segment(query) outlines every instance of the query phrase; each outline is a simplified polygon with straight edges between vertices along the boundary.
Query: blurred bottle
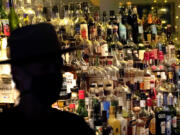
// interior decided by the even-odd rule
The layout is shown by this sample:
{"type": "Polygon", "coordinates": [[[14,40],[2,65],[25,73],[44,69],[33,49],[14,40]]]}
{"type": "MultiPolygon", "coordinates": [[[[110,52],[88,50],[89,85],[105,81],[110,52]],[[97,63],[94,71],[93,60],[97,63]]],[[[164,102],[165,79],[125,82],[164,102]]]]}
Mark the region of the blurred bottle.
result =
{"type": "Polygon", "coordinates": [[[9,0],[9,5],[10,9],[9,16],[8,15],[9,19],[10,31],[12,32],[13,31],[19,27],[19,19],[15,11],[14,6],[14,2],[13,4],[14,0],[9,0]]]}

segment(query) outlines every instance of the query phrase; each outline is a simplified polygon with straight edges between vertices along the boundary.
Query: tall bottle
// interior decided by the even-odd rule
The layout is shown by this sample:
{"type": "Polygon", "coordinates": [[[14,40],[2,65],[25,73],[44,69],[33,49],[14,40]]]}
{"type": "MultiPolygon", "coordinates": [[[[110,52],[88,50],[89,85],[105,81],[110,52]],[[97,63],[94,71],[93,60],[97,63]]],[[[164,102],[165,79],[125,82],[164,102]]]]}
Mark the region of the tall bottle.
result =
{"type": "Polygon", "coordinates": [[[168,97],[168,106],[170,110],[171,114],[172,126],[171,125],[172,130],[172,134],[174,135],[175,134],[175,130],[177,127],[177,121],[176,110],[173,104],[173,97],[172,93],[169,93],[167,99],[168,97]]]}
{"type": "Polygon", "coordinates": [[[18,28],[19,26],[19,19],[16,13],[14,8],[14,4],[13,0],[9,0],[9,8],[10,6],[9,18],[10,30],[11,32],[18,28]]]}
{"type": "Polygon", "coordinates": [[[163,95],[160,93],[158,93],[157,98],[157,107],[155,109],[156,125],[156,129],[159,129],[157,130],[156,131],[156,135],[165,135],[166,131],[166,115],[164,111],[163,112],[162,103],[163,95]]]}
{"type": "Polygon", "coordinates": [[[163,95],[164,104],[163,105],[163,112],[165,112],[166,118],[166,130],[165,134],[167,135],[171,135],[172,133],[172,118],[171,111],[168,105],[167,99],[168,93],[164,92],[163,95]]]}
{"type": "Polygon", "coordinates": [[[108,121],[108,123],[113,129],[113,135],[120,135],[121,128],[120,121],[115,118],[115,106],[111,106],[110,109],[110,113],[108,121]]]}
{"type": "Polygon", "coordinates": [[[121,129],[120,135],[126,135],[127,133],[127,119],[123,118],[122,115],[122,106],[118,106],[117,113],[116,117],[118,118],[116,119],[120,121],[121,129]]]}
{"type": "Polygon", "coordinates": [[[88,113],[87,109],[85,105],[85,91],[83,90],[79,90],[79,102],[77,110],[77,112],[79,115],[80,116],[86,118],[84,117],[88,117],[88,113]]]}

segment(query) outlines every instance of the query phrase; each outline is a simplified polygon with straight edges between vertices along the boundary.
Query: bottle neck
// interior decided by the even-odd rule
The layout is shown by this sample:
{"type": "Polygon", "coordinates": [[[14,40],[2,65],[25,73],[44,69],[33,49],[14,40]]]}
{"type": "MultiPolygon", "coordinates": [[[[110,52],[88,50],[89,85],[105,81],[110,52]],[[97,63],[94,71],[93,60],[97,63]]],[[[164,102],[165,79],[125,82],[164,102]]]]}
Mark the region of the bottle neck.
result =
{"type": "Polygon", "coordinates": [[[14,4],[13,0],[9,0],[9,6],[10,8],[14,8],[14,4]]]}
{"type": "Polygon", "coordinates": [[[4,1],[0,0],[0,12],[3,8],[3,2],[4,1]]]}
{"type": "Polygon", "coordinates": [[[69,14],[68,10],[65,10],[64,14],[64,18],[69,18],[69,14]]]}

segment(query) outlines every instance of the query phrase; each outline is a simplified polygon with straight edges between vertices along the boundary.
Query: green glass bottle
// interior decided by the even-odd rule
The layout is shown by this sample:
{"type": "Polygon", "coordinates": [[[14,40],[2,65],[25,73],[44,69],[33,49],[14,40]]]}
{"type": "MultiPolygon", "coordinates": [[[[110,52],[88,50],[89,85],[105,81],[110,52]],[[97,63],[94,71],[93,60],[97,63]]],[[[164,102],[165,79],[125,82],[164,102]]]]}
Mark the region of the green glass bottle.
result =
{"type": "Polygon", "coordinates": [[[86,118],[84,117],[88,117],[88,112],[85,105],[85,91],[83,90],[79,90],[79,104],[77,110],[77,114],[78,112],[79,116],[86,118]]]}
{"type": "Polygon", "coordinates": [[[18,28],[19,26],[19,20],[14,8],[14,5],[13,0],[9,0],[9,8],[10,6],[9,18],[10,30],[11,32],[18,28]]]}

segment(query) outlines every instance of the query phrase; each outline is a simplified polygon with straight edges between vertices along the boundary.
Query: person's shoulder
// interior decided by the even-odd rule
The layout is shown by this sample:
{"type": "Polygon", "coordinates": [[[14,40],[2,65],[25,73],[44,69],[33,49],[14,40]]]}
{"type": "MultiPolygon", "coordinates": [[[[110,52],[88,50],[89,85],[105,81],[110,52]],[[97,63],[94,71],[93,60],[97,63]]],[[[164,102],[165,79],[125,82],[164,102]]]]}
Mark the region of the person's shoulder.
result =
{"type": "Polygon", "coordinates": [[[94,133],[93,128],[92,130],[86,122],[85,122],[84,118],[81,117],[73,113],[65,111],[61,111],[59,110],[53,109],[52,113],[54,118],[55,116],[59,122],[59,125],[63,126],[61,127],[72,129],[67,132],[71,132],[78,133],[80,135],[94,135],[94,133]]]}
{"type": "Polygon", "coordinates": [[[76,122],[80,123],[79,122],[85,123],[84,119],[81,117],[73,113],[65,111],[61,111],[56,109],[51,109],[51,113],[50,111],[51,115],[50,113],[51,116],[57,118],[55,119],[60,119],[62,122],[64,119],[64,122],[68,122],[71,121],[73,123],[78,123],[76,122]]]}

